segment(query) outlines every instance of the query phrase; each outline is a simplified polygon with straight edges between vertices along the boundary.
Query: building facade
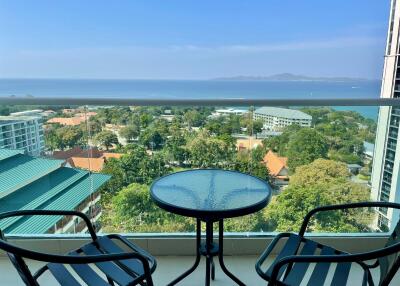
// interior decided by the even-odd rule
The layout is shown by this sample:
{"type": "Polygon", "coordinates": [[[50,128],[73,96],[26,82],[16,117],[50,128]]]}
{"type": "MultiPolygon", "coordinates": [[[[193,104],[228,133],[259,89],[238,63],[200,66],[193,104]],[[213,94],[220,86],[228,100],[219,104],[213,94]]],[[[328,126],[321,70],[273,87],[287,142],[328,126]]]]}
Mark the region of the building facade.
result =
{"type": "Polygon", "coordinates": [[[45,144],[44,143],[44,136],[43,125],[41,116],[30,116],[20,115],[16,115],[4,116],[0,116],[0,148],[24,150],[27,155],[38,156],[44,151],[45,144]]]}
{"type": "MultiPolygon", "coordinates": [[[[400,203],[400,183],[399,179],[400,153],[399,134],[400,112],[400,107],[381,106],[379,112],[376,139],[374,151],[371,184],[371,199],[375,201],[394,202],[400,203]]],[[[400,8],[400,1],[393,0],[391,6],[390,20],[389,24],[386,50],[381,91],[381,98],[400,98],[400,67],[399,56],[400,8]]],[[[378,215],[376,221],[377,228],[383,231],[390,229],[395,226],[391,222],[396,222],[399,216],[399,211],[391,209],[382,208],[377,209],[378,215]]]]}
{"type": "Polygon", "coordinates": [[[255,110],[253,114],[253,120],[262,120],[264,125],[264,129],[268,130],[277,131],[281,130],[285,127],[294,124],[296,124],[302,127],[311,127],[312,116],[298,110],[281,108],[273,107],[262,107],[255,110]]]}

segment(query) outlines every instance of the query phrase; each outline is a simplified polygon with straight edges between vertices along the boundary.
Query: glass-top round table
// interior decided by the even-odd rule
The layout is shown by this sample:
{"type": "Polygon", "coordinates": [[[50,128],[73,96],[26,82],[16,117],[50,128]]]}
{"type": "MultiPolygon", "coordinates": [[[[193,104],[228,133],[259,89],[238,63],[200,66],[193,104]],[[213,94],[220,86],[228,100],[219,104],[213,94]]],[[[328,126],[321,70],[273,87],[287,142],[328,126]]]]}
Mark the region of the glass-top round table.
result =
{"type": "Polygon", "coordinates": [[[192,267],[168,285],[174,285],[193,272],[200,262],[200,255],[206,256],[206,285],[210,285],[210,279],[214,279],[215,275],[215,269],[213,260],[213,256],[218,256],[221,267],[224,272],[239,285],[246,285],[227,270],[223,261],[223,219],[228,218],[241,216],[253,213],[259,211],[267,205],[271,196],[271,188],[267,182],[253,176],[234,171],[228,171],[217,169],[199,169],[179,172],[165,176],[155,181],[150,188],[151,197],[158,206],[170,212],[180,215],[192,217],[197,219],[196,235],[197,247],[196,261],[192,267]],[[218,244],[213,243],[213,223],[219,222],[219,235],[218,244]],[[201,223],[203,220],[206,224],[206,242],[201,245],[201,223]]]}

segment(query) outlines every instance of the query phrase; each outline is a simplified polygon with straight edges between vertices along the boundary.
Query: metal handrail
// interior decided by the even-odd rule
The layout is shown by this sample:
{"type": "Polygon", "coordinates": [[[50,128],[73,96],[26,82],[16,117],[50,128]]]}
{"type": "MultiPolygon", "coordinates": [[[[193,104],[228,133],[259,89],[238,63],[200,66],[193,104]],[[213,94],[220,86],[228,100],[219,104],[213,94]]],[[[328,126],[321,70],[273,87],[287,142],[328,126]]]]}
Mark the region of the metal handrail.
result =
{"type": "Polygon", "coordinates": [[[95,97],[91,98],[57,97],[0,97],[0,105],[103,105],[128,106],[132,105],[137,106],[223,106],[242,106],[246,105],[251,106],[400,106],[400,98],[345,98],[341,99],[323,98],[280,99],[278,98],[228,98],[210,99],[190,98],[181,99],[167,98],[153,98],[149,99],[143,98],[105,98],[95,97]]]}

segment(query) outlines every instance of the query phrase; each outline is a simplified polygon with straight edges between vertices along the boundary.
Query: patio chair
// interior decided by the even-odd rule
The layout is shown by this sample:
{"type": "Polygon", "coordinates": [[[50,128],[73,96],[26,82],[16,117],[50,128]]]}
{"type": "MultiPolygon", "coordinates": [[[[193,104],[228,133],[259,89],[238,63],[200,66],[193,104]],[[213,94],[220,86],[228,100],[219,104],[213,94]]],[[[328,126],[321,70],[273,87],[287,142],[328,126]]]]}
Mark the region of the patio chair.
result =
{"type": "Polygon", "coordinates": [[[13,211],[0,214],[0,220],[5,219],[12,219],[19,216],[76,216],[81,218],[85,222],[91,237],[91,242],[65,255],[60,255],[50,254],[33,251],[18,247],[8,242],[5,238],[4,234],[0,229],[0,249],[6,252],[18,273],[26,285],[32,286],[36,286],[40,285],[38,279],[45,273],[50,273],[60,285],[73,286],[81,285],[77,277],[87,285],[91,286],[112,285],[141,285],[154,286],[151,275],[156,267],[156,261],[151,255],[121,236],[114,234],[101,236],[97,236],[93,226],[87,216],[81,212],[71,211],[27,210],[13,211]],[[30,259],[48,263],[33,274],[32,274],[24,259],[30,259]],[[124,251],[120,246],[123,245],[129,249],[129,252],[124,251]],[[94,264],[97,267],[92,267],[88,264],[94,264]],[[118,241],[119,245],[114,242],[118,241]]]}
{"type": "Polygon", "coordinates": [[[289,233],[282,233],[277,236],[258,259],[255,266],[258,274],[265,280],[269,282],[268,285],[300,285],[304,277],[303,285],[318,286],[330,281],[326,279],[328,276],[333,277],[330,285],[354,285],[354,281],[350,284],[348,280],[352,264],[361,267],[363,274],[363,278],[359,280],[359,285],[389,285],[400,265],[400,220],[396,225],[387,242],[383,248],[364,253],[350,254],[319,243],[304,237],[309,221],[314,214],[325,211],[349,209],[368,207],[370,208],[375,207],[400,209],[400,204],[384,202],[363,202],[361,203],[354,203],[319,207],[310,211],[305,217],[300,230],[299,234],[289,233]],[[282,249],[271,264],[267,269],[263,269],[263,264],[270,255],[275,246],[281,241],[285,241],[282,249]],[[380,278],[378,283],[374,284],[370,269],[380,267],[380,278]],[[332,263],[337,264],[333,274],[329,269],[332,263]]]}

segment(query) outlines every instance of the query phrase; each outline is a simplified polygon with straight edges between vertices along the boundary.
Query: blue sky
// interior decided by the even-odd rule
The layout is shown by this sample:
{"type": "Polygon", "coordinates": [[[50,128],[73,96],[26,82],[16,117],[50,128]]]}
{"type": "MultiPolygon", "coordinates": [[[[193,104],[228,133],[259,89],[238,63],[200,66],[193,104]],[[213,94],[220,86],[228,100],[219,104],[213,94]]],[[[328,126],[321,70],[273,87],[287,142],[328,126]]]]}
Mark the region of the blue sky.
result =
{"type": "Polygon", "coordinates": [[[286,72],[315,76],[342,76],[372,78],[381,78],[390,0],[250,0],[246,1],[240,0],[120,0],[116,1],[96,0],[47,0],[0,0],[0,77],[29,78],[135,78],[158,79],[205,79],[224,76],[251,75],[260,76],[286,72]]]}

